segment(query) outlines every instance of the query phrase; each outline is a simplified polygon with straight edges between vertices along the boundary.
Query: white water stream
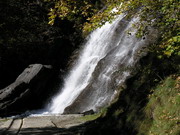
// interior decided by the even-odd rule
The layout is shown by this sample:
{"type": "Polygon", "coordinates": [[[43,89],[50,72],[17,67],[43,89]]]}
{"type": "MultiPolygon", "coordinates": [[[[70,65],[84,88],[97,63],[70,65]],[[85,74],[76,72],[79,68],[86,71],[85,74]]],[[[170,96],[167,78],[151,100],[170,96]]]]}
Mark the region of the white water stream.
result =
{"type": "Polygon", "coordinates": [[[86,44],[85,44],[81,54],[79,57],[78,61],[69,74],[65,80],[65,82],[64,87],[63,87],[61,92],[55,97],[54,98],[51,106],[48,110],[52,113],[63,113],[64,109],[73,102],[88,84],[88,83],[97,64],[103,57],[105,57],[111,46],[111,40],[114,32],[119,21],[123,16],[121,16],[113,22],[113,24],[106,23],[105,25],[98,29],[93,32],[92,33],[89,38],[86,44]]]}
{"type": "Polygon", "coordinates": [[[74,108],[75,112],[81,112],[86,111],[92,109],[96,110],[98,108],[106,105],[112,100],[113,96],[116,92],[116,87],[125,81],[132,71],[126,70],[120,72],[118,76],[114,74],[122,68],[126,68],[132,66],[136,63],[135,57],[137,50],[141,48],[145,44],[145,40],[138,40],[135,35],[136,30],[131,30],[131,34],[127,34],[127,30],[132,29],[132,24],[138,19],[133,19],[128,21],[124,19],[123,14],[111,23],[107,23],[90,34],[86,43],[85,43],[81,53],[75,65],[64,80],[65,83],[59,93],[53,98],[51,103],[47,106],[47,112],[55,114],[56,113],[62,114],[65,110],[65,108],[72,106],[74,103],[74,108]],[[78,103],[81,99],[83,100],[78,103]]]}

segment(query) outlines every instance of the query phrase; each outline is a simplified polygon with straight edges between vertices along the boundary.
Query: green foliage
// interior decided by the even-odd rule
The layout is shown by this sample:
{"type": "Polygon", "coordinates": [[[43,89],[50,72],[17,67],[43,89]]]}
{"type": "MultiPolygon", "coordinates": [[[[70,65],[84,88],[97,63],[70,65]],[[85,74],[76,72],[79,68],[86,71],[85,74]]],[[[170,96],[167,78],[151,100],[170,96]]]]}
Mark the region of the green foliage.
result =
{"type": "Polygon", "coordinates": [[[116,117],[120,115],[120,114],[124,112],[123,109],[118,109],[114,112],[113,116],[114,114],[114,117],[116,117]]]}
{"type": "MultiPolygon", "coordinates": [[[[167,41],[162,43],[159,47],[164,51],[160,52],[162,53],[168,57],[173,56],[171,55],[176,55],[180,56],[180,45],[179,47],[180,43],[180,36],[178,35],[179,36],[175,36],[171,38],[167,41]]],[[[163,55],[159,55],[160,57],[163,55]]]]}
{"type": "Polygon", "coordinates": [[[103,4],[105,8],[100,11],[99,12],[97,6],[90,0],[75,0],[77,1],[71,0],[45,0],[48,1],[54,1],[55,5],[50,11],[49,24],[53,24],[56,17],[60,17],[62,19],[67,19],[76,22],[76,26],[82,29],[83,33],[87,33],[93,30],[98,27],[102,26],[105,22],[109,21],[111,22],[116,15],[122,13],[128,13],[126,17],[131,17],[135,15],[139,16],[140,20],[139,23],[135,24],[138,30],[137,35],[139,38],[144,35],[148,34],[148,28],[149,26],[157,28],[159,32],[160,39],[154,51],[156,51],[159,57],[160,58],[180,55],[179,48],[179,19],[180,21],[179,14],[179,10],[180,6],[179,0],[104,0],[98,4],[103,4]],[[112,9],[116,9],[116,11],[112,13],[112,9]]]}
{"type": "Polygon", "coordinates": [[[92,15],[95,11],[96,13],[95,6],[91,1],[92,0],[44,0],[47,2],[54,2],[54,7],[50,9],[49,18],[49,24],[52,25],[53,25],[56,18],[57,17],[61,18],[63,20],[65,19],[76,22],[75,23],[76,27],[82,27],[81,24],[82,24],[84,19],[92,15]]]}
{"type": "Polygon", "coordinates": [[[138,126],[139,134],[154,135],[178,135],[180,132],[180,128],[179,124],[180,120],[180,114],[179,110],[180,102],[180,77],[171,77],[173,76],[169,77],[162,83],[153,90],[152,89],[153,94],[150,94],[149,97],[149,101],[147,105],[144,110],[146,115],[146,119],[142,121],[139,127],[138,126]]]}
{"type": "Polygon", "coordinates": [[[100,113],[98,113],[91,115],[86,115],[79,118],[83,121],[89,121],[94,120],[100,117],[100,113]]]}

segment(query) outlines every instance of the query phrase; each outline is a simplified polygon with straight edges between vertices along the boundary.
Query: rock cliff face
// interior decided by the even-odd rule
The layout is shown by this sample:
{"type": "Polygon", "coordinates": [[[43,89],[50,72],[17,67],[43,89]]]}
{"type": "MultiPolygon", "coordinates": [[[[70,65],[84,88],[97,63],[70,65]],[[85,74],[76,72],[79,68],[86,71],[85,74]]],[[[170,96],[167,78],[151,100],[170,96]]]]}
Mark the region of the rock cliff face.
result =
{"type": "Polygon", "coordinates": [[[29,65],[18,77],[14,82],[5,88],[0,90],[0,115],[8,115],[14,113],[16,114],[17,113],[21,111],[31,109],[36,107],[39,103],[44,95],[48,93],[46,87],[52,76],[53,71],[51,66],[47,65],[35,64],[31,64],[33,65],[29,65]]]}

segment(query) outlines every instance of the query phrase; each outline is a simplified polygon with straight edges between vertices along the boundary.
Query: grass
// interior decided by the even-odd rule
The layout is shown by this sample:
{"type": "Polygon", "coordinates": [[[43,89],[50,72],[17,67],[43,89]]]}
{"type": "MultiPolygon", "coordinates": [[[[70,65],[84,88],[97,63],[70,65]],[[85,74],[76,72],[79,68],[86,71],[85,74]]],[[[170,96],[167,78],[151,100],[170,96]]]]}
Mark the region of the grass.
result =
{"type": "Polygon", "coordinates": [[[84,121],[89,121],[97,119],[97,118],[101,116],[99,115],[101,114],[97,113],[92,115],[86,115],[79,118],[84,121]]]}
{"type": "MultiPolygon", "coordinates": [[[[96,119],[104,117],[106,122],[110,120],[119,120],[117,126],[118,129],[125,128],[121,125],[125,124],[129,130],[135,130],[132,132],[130,131],[126,134],[131,133],[139,135],[180,135],[180,75],[179,78],[176,74],[176,76],[170,76],[168,77],[157,85],[156,87],[151,90],[151,94],[149,94],[148,98],[147,103],[144,108],[139,104],[137,104],[141,102],[136,97],[132,98],[127,97],[126,102],[130,102],[128,107],[128,111],[120,107],[116,108],[111,115],[114,118],[106,120],[109,116],[107,112],[108,108],[102,109],[99,113],[91,115],[87,115],[80,118],[81,120],[86,121],[96,120],[96,119]]],[[[104,127],[106,131],[110,127],[111,129],[111,122],[115,122],[116,121],[111,121],[108,123],[102,123],[103,129],[104,127]]],[[[143,97],[141,97],[144,101],[143,97]]]]}
{"type": "Polygon", "coordinates": [[[153,90],[152,89],[152,94],[149,95],[149,101],[147,105],[144,110],[144,111],[146,115],[146,119],[143,120],[138,130],[140,135],[144,134],[147,135],[179,135],[180,133],[180,75],[179,77],[171,76],[166,79],[159,85],[153,90]]]}

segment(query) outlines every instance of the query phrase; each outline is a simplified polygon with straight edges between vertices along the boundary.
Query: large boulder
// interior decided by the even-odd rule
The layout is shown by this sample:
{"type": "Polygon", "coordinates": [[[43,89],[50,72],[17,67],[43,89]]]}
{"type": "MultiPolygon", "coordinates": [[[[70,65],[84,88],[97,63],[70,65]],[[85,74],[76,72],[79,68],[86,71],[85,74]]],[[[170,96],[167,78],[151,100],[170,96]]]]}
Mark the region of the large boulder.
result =
{"type": "Polygon", "coordinates": [[[11,84],[5,88],[0,90],[0,113],[1,117],[3,115],[16,114],[19,112],[25,111],[27,109],[32,109],[37,107],[38,103],[42,98],[46,91],[45,92],[49,80],[51,79],[52,75],[52,67],[48,65],[35,64],[31,64],[33,65],[30,65],[18,76],[14,83],[11,84]]]}

